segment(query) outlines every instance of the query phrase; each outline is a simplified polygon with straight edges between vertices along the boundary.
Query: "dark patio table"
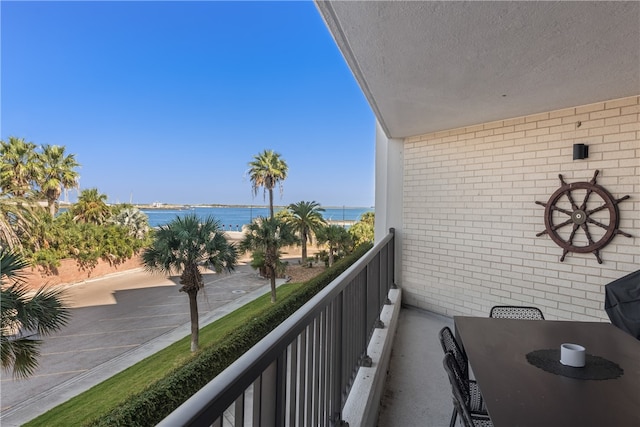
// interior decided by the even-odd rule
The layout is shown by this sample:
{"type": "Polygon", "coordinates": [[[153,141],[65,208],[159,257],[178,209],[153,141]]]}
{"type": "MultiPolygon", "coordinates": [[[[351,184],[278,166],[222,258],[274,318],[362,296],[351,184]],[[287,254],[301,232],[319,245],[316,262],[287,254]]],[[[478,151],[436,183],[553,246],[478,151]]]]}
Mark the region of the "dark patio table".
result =
{"type": "Polygon", "coordinates": [[[457,338],[467,354],[471,368],[480,388],[494,426],[499,427],[609,426],[614,427],[640,427],[640,341],[608,323],[537,320],[518,320],[455,316],[454,320],[457,338]],[[611,379],[579,379],[564,375],[584,368],[569,368],[550,360],[562,374],[549,372],[529,362],[526,356],[540,350],[559,351],[561,344],[568,342],[585,346],[587,355],[587,369],[591,360],[605,361],[614,368],[611,379]]]}

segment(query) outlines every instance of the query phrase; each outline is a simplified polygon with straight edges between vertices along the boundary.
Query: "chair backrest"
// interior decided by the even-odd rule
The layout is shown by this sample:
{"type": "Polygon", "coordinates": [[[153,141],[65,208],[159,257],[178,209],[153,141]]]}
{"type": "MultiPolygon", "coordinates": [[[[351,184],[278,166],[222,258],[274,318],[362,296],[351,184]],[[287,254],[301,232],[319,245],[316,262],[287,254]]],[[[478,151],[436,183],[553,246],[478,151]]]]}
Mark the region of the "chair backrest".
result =
{"type": "Polygon", "coordinates": [[[522,306],[495,306],[491,308],[490,315],[491,318],[517,319],[536,320],[545,320],[542,312],[538,307],[522,306]]]}
{"type": "Polygon", "coordinates": [[[465,379],[459,368],[455,358],[452,352],[446,352],[443,362],[444,368],[448,376],[452,389],[452,394],[454,405],[458,411],[465,427],[474,427],[474,423],[471,414],[469,406],[470,395],[468,390],[465,386],[465,379]]]}
{"type": "Polygon", "coordinates": [[[468,379],[468,361],[465,353],[463,352],[450,328],[445,326],[439,331],[439,339],[444,353],[451,352],[465,380],[468,379]]]}

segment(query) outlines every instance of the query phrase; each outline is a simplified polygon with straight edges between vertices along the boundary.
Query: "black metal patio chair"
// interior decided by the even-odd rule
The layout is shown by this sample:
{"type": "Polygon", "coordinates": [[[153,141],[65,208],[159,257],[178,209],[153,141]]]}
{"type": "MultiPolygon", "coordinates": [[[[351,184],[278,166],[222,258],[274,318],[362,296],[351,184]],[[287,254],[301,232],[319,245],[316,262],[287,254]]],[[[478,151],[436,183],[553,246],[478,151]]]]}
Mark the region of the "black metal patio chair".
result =
{"type": "MultiPolygon", "coordinates": [[[[462,350],[449,327],[443,327],[439,333],[439,339],[443,350],[445,354],[450,353],[452,354],[462,376],[464,386],[469,396],[469,410],[474,414],[487,416],[487,413],[481,393],[476,381],[470,380],[468,362],[466,355],[462,350]]],[[[454,427],[458,412],[454,406],[450,422],[450,427],[454,427]]]]}
{"type": "Polygon", "coordinates": [[[467,388],[465,379],[452,352],[446,352],[443,362],[444,368],[447,373],[452,389],[452,397],[456,413],[459,413],[464,426],[467,427],[494,427],[488,415],[475,414],[471,411],[470,404],[471,397],[467,388]]]}
{"type": "Polygon", "coordinates": [[[542,312],[538,307],[524,306],[495,306],[491,308],[489,317],[493,318],[514,319],[539,320],[545,320],[542,312]]]}

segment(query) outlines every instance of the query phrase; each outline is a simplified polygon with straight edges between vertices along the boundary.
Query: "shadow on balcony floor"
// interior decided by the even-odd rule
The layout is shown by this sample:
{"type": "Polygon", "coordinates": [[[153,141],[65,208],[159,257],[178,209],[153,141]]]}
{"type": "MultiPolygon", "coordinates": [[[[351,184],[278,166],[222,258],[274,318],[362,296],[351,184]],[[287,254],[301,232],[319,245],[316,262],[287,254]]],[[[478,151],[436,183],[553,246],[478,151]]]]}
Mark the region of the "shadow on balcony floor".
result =
{"type": "Polygon", "coordinates": [[[403,307],[399,315],[399,322],[392,352],[386,385],[381,404],[378,427],[411,427],[415,426],[440,427],[448,427],[453,407],[449,383],[442,365],[443,352],[438,339],[438,331],[445,326],[453,327],[453,319],[420,309],[403,307]]]}

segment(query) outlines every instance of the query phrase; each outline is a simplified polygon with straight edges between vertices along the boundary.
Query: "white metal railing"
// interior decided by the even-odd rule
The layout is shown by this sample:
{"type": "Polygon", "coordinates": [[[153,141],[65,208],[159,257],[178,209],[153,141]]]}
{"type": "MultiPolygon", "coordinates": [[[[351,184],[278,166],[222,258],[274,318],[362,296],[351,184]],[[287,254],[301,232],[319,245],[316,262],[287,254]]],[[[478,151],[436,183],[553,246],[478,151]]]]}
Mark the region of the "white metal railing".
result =
{"type": "Polygon", "coordinates": [[[160,423],[160,427],[193,426],[268,426],[281,427],[342,426],[342,410],[358,368],[371,362],[366,352],[373,329],[382,326],[379,317],[394,279],[394,229],[389,234],[330,284],[160,423]]]}

